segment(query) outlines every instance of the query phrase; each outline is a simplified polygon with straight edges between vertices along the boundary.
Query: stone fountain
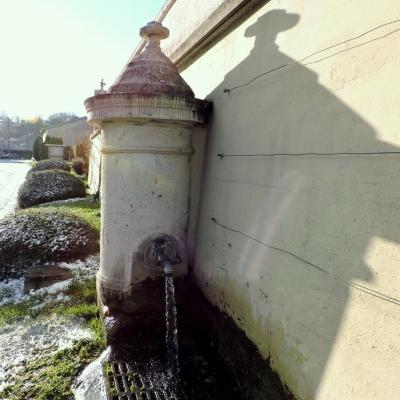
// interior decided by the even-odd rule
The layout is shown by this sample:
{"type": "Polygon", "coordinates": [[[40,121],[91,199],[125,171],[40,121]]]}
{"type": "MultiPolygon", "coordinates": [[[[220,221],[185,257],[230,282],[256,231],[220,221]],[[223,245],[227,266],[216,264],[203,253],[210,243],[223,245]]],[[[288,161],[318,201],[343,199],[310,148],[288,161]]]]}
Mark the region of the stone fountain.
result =
{"type": "Polygon", "coordinates": [[[187,275],[187,235],[190,195],[190,159],[193,152],[191,141],[192,129],[197,125],[205,123],[209,103],[195,98],[194,93],[180,75],[176,67],[160,50],[160,40],[168,38],[169,30],[157,22],[150,22],[140,30],[140,34],[147,42],[145,49],[131,60],[115,83],[106,91],[99,91],[85,101],[89,124],[101,132],[101,263],[97,278],[98,292],[101,303],[109,309],[128,314],[137,314],[164,307],[163,298],[153,284],[164,275],[155,251],[161,245],[177,277],[187,275]]]}

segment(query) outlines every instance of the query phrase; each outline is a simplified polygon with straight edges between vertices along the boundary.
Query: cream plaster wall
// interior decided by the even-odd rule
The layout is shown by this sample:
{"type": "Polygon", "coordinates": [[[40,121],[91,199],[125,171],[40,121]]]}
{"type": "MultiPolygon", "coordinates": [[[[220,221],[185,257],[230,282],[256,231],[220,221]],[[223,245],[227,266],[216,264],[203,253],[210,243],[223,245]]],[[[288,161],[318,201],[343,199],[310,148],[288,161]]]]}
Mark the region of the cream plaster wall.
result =
{"type": "MultiPolygon", "coordinates": [[[[383,400],[398,398],[400,391],[400,192],[400,154],[365,154],[331,155],[336,153],[400,152],[400,87],[398,80],[400,65],[400,23],[392,23],[352,40],[373,28],[400,18],[400,2],[396,0],[271,0],[184,71],[183,76],[199,97],[213,101],[214,110],[209,125],[194,270],[199,283],[207,297],[230,315],[254,342],[299,400],[383,400]],[[261,77],[245,87],[226,93],[222,90],[248,82],[255,76],[285,64],[291,65],[261,77]],[[227,154],[246,155],[288,153],[322,153],[330,155],[246,156],[218,158],[220,152],[227,154]]],[[[165,23],[172,30],[188,31],[184,19],[165,23]]],[[[197,2],[191,1],[191,12],[195,13],[197,2]]]]}

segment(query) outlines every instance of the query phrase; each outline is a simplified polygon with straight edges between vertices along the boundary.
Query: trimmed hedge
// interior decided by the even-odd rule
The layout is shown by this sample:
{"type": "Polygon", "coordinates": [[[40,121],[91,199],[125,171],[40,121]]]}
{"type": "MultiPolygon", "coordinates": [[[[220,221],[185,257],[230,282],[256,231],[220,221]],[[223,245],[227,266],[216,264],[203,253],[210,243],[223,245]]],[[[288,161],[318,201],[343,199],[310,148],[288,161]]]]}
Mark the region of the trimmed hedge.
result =
{"type": "Polygon", "coordinates": [[[46,171],[33,172],[29,173],[24,183],[20,188],[18,194],[18,203],[21,208],[24,208],[50,201],[61,200],[77,197],[84,197],[86,194],[85,184],[80,179],[68,172],[60,170],[44,170],[46,171]]]}
{"type": "Polygon", "coordinates": [[[86,173],[86,165],[83,159],[84,158],[74,158],[72,161],[72,167],[76,174],[78,175],[82,175],[86,173]]]}
{"type": "Polygon", "coordinates": [[[69,212],[40,208],[35,209],[22,210],[8,216],[0,221],[0,279],[12,276],[19,276],[31,265],[51,261],[60,261],[81,258],[99,251],[99,233],[83,219],[69,212]]]}
{"type": "Polygon", "coordinates": [[[29,172],[35,172],[47,170],[61,170],[69,172],[71,171],[71,166],[64,161],[50,160],[41,160],[43,161],[38,161],[30,170],[29,172]]]}

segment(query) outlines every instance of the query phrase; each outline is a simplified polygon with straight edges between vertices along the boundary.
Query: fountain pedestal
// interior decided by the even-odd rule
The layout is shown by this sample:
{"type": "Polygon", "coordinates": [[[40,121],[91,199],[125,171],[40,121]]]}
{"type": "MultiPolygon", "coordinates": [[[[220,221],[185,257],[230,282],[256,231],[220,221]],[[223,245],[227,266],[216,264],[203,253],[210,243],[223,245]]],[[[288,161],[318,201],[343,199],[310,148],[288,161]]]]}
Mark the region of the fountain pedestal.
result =
{"type": "MultiPolygon", "coordinates": [[[[127,313],[137,313],[153,307],[153,301],[145,296],[146,288],[151,286],[151,281],[163,276],[162,268],[152,267],[145,264],[144,255],[146,244],[160,236],[166,235],[174,239],[180,249],[180,264],[174,267],[175,275],[180,276],[187,274],[186,242],[189,209],[191,140],[191,132],[194,125],[204,123],[208,104],[202,100],[195,99],[193,93],[170,60],[160,51],[159,41],[168,36],[168,30],[159,23],[153,22],[141,29],[141,35],[149,41],[145,50],[130,62],[117,81],[108,92],[95,95],[85,101],[89,124],[101,130],[101,146],[102,158],[100,195],[101,199],[101,248],[100,269],[98,275],[98,290],[101,302],[110,308],[127,313]]],[[[156,299],[163,307],[163,297],[156,299]]]]}

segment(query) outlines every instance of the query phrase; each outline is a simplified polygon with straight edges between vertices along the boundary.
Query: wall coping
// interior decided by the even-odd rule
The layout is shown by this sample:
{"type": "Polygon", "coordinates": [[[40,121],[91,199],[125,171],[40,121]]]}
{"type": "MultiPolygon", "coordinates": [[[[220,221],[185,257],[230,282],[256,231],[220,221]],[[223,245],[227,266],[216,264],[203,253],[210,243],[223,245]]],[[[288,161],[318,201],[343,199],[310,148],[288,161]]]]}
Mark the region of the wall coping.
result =
{"type": "MultiPolygon", "coordinates": [[[[254,13],[260,7],[270,0],[226,0],[216,8],[209,16],[177,46],[171,49],[163,50],[164,54],[170,58],[172,62],[176,65],[179,71],[182,71],[208,50],[215,42],[219,40],[237,24],[244,18],[254,13]]],[[[162,22],[174,6],[177,0],[167,0],[155,20],[159,22],[162,22]]],[[[145,41],[141,40],[126,64],[122,70],[123,72],[130,61],[138,54],[142,51],[145,45],[145,41]]],[[[169,28],[177,29],[181,28],[184,21],[181,21],[181,23],[169,28]]],[[[116,81],[120,78],[120,73],[116,81]]]]}

